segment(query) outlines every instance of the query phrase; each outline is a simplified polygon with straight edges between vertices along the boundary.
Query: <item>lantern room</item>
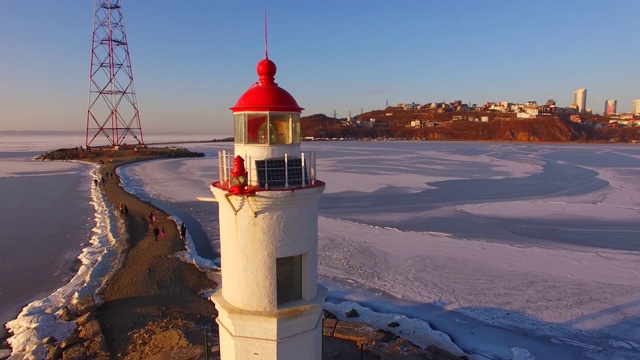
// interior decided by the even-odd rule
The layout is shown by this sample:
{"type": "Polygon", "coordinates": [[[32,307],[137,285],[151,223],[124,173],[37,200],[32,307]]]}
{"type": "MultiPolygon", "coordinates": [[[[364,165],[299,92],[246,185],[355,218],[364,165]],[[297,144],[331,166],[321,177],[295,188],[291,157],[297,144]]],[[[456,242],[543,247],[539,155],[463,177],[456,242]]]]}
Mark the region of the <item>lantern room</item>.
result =
{"type": "Polygon", "coordinates": [[[295,99],[275,82],[276,66],[274,62],[265,57],[257,66],[259,80],[253,85],[240,97],[235,106],[231,108],[234,114],[234,151],[242,150],[260,153],[271,154],[266,147],[275,147],[276,154],[285,152],[289,153],[299,151],[300,133],[300,114],[303,109],[298,105],[295,99]]]}
{"type": "Polygon", "coordinates": [[[254,189],[272,189],[297,187],[311,185],[315,182],[315,157],[311,154],[303,154],[300,149],[300,116],[302,109],[291,95],[275,82],[276,64],[265,56],[258,64],[256,69],[259,79],[243,94],[232,109],[234,122],[234,154],[221,153],[220,158],[220,184],[231,180],[231,165],[235,157],[240,156],[245,162],[247,173],[247,187],[254,189]]]}

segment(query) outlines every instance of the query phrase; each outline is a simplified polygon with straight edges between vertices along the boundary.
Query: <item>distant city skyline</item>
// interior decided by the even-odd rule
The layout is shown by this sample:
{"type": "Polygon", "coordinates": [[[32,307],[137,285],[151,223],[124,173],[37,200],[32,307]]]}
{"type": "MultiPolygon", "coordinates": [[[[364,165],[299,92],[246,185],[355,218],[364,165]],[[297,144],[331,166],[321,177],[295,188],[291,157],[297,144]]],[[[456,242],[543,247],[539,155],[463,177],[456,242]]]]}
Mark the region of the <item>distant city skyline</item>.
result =
{"type": "MultiPolygon", "coordinates": [[[[640,72],[635,61],[640,55],[639,47],[627,46],[635,41],[635,14],[640,13],[640,2],[564,1],[497,1],[402,2],[369,1],[366,7],[357,2],[293,2],[281,1],[213,2],[201,0],[144,2],[121,0],[142,123],[145,132],[165,132],[231,134],[233,120],[229,110],[248,87],[257,81],[256,65],[264,56],[264,9],[268,13],[269,56],[277,65],[276,83],[291,93],[304,109],[303,116],[321,113],[342,118],[400,102],[421,103],[458,100],[479,104],[504,101],[521,103],[532,100],[542,103],[551,98],[560,106],[571,106],[574,89],[588,88],[588,104],[599,114],[606,99],[617,99],[618,113],[631,112],[633,99],[640,98],[640,72]],[[581,37],[575,37],[576,24],[590,24],[581,28],[581,37]],[[599,45],[607,42],[607,52],[599,45]],[[593,19],[616,19],[612,21],[597,21],[593,19]]],[[[67,3],[24,0],[7,2],[0,14],[0,41],[4,47],[0,55],[0,130],[85,130],[87,115],[93,10],[93,1],[67,3]]]]}

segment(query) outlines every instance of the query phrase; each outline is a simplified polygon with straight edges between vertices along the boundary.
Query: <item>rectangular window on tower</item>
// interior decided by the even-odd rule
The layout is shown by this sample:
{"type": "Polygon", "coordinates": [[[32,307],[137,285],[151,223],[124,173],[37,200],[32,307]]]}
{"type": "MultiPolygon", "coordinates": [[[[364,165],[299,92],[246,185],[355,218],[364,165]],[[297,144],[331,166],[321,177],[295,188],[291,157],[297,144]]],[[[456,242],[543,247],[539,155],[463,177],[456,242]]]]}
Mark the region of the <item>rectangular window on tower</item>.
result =
{"type": "Polygon", "coordinates": [[[301,299],[302,297],[302,255],[298,255],[294,256],[286,257],[276,259],[277,283],[277,299],[278,305],[288,302],[301,299]]]}

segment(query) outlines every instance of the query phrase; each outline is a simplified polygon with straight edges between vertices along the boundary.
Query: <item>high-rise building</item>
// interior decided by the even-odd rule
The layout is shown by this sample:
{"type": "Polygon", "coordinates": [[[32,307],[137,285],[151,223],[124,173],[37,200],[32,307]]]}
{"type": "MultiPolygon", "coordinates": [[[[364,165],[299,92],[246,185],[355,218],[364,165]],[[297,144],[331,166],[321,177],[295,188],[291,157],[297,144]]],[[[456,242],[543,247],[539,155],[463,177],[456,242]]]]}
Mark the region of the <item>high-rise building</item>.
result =
{"type": "Polygon", "coordinates": [[[605,103],[604,109],[604,113],[603,113],[605,116],[608,115],[616,114],[617,112],[617,100],[606,100],[605,103]]]}
{"type": "Polygon", "coordinates": [[[587,89],[583,88],[574,91],[573,96],[573,104],[577,105],[578,106],[578,110],[581,114],[582,113],[586,112],[586,105],[587,89]]]}
{"type": "Polygon", "coordinates": [[[640,114],[640,99],[634,99],[632,103],[632,110],[633,114],[640,114]]]}

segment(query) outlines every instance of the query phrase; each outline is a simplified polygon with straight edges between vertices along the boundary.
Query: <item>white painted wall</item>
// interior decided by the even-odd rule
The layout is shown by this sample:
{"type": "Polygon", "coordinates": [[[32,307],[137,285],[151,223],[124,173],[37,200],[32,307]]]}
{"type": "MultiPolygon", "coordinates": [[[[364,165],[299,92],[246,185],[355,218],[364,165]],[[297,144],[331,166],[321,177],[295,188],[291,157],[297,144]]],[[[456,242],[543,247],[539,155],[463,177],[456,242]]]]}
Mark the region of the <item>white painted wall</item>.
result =
{"type": "Polygon", "coordinates": [[[246,196],[226,196],[227,192],[212,185],[211,189],[219,203],[220,231],[223,296],[233,306],[248,310],[260,311],[275,310],[277,306],[276,279],[276,258],[303,254],[307,255],[307,267],[302,279],[307,279],[303,287],[303,298],[308,300],[315,297],[317,281],[317,234],[318,200],[325,186],[319,182],[319,186],[304,189],[275,191],[262,191],[246,196]]]}
{"type": "Polygon", "coordinates": [[[217,320],[220,331],[221,358],[225,360],[238,359],[322,359],[322,308],[327,290],[317,284],[318,244],[318,200],[324,190],[324,183],[318,181],[315,186],[302,189],[270,191],[261,191],[247,195],[228,195],[227,191],[212,184],[211,189],[219,203],[222,286],[212,297],[219,314],[217,320]],[[276,258],[303,254],[302,299],[277,305],[276,258]]]}

